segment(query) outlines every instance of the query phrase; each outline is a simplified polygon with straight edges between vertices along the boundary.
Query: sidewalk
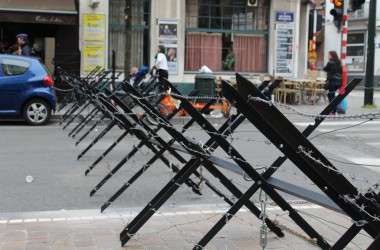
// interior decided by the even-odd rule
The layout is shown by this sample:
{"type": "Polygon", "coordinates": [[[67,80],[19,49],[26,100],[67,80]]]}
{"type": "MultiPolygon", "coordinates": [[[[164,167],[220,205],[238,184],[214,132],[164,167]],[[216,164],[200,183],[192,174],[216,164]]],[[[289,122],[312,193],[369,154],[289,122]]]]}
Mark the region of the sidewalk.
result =
{"type": "MultiPolygon", "coordinates": [[[[347,110],[346,115],[354,115],[368,113],[380,113],[380,92],[374,92],[374,104],[377,105],[377,108],[369,109],[363,109],[364,101],[364,90],[354,90],[348,95],[347,100],[347,110]]],[[[307,104],[296,105],[286,104],[291,107],[297,111],[305,114],[318,115],[328,104],[328,100],[325,101],[321,98],[315,105],[307,104]]],[[[297,114],[294,110],[290,110],[286,109],[283,105],[277,107],[285,116],[293,122],[310,121],[315,120],[311,118],[297,114]]],[[[221,114],[220,110],[213,110],[209,115],[205,115],[212,124],[217,123],[223,122],[226,118],[221,114]]],[[[191,118],[188,116],[176,116],[172,118],[171,123],[179,125],[184,124],[191,118]]],[[[52,115],[52,120],[59,121],[64,113],[71,107],[71,103],[63,109],[56,113],[52,115]]],[[[76,121],[80,121],[92,110],[92,106],[84,110],[79,117],[80,118],[76,121]]],[[[144,113],[142,109],[140,113],[144,113]]]]}
{"type": "MultiPolygon", "coordinates": [[[[115,209],[102,214],[97,210],[39,212],[6,214],[0,214],[0,250],[13,249],[65,250],[69,249],[147,249],[151,250],[192,249],[205,234],[209,231],[216,221],[222,218],[224,213],[228,208],[224,205],[210,205],[194,206],[187,206],[164,207],[150,219],[132,239],[122,248],[120,245],[119,234],[127,224],[137,213],[142,208],[115,209]]],[[[262,249],[260,242],[260,230],[261,222],[244,208],[243,208],[204,249],[220,249],[243,250],[262,249]]],[[[310,224],[331,244],[339,238],[351,224],[350,220],[344,216],[318,206],[306,203],[293,205],[310,224]]],[[[268,204],[267,211],[270,219],[275,219],[284,230],[285,237],[279,238],[272,232],[268,232],[267,249],[319,249],[314,240],[310,239],[302,230],[298,228],[284,212],[277,207],[268,204]]],[[[350,244],[351,249],[363,249],[369,246],[373,240],[363,231],[350,244]]],[[[256,204],[259,208],[261,204],[256,204]]]]}

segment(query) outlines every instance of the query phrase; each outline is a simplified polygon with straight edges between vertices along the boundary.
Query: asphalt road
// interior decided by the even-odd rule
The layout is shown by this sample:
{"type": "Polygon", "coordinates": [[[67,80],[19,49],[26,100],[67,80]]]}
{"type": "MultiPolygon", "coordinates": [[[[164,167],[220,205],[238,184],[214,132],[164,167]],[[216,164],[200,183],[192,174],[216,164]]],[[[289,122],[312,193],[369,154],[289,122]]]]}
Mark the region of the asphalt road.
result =
{"type": "MultiPolygon", "coordinates": [[[[87,176],[83,175],[85,171],[95,160],[123,131],[116,127],[85,155],[84,159],[76,160],[78,155],[99,133],[105,126],[100,126],[76,147],[76,140],[67,136],[73,125],[64,130],[56,121],[42,127],[32,127],[20,122],[0,122],[0,212],[51,211],[55,210],[94,209],[98,208],[118,190],[153,154],[145,147],[131,159],[90,199],[89,192],[138,142],[136,138],[128,136],[87,176]],[[32,182],[26,182],[27,176],[33,176],[32,182]]],[[[368,181],[353,180],[354,185],[365,191],[374,182],[380,182],[380,123],[375,121],[357,125],[362,121],[324,122],[311,137],[318,136],[311,140],[331,161],[341,171],[368,181]]],[[[120,208],[144,206],[175,174],[158,160],[143,176],[112,204],[109,208],[120,208]]],[[[251,124],[243,124],[233,136],[228,139],[251,164],[257,167],[269,166],[281,153],[271,144],[251,124]]],[[[192,204],[223,203],[221,199],[205,186],[202,190],[203,197],[193,193],[190,188],[184,185],[169,199],[168,204],[192,204]]],[[[287,161],[274,176],[309,189],[315,189],[315,185],[302,174],[291,162],[287,161]]],[[[235,185],[244,190],[253,182],[245,181],[243,176],[224,171],[228,177],[235,185]]],[[[204,143],[208,137],[197,126],[186,134],[204,143]]],[[[203,170],[203,174],[218,188],[225,191],[218,181],[203,170]]],[[[228,161],[228,155],[218,150],[215,154],[228,161]]],[[[295,123],[302,131],[308,123],[295,123]]],[[[283,196],[288,200],[295,200],[299,199],[288,195],[283,196]]],[[[258,201],[260,196],[256,194],[251,200],[258,201]]],[[[178,163],[175,159],[166,154],[173,163],[178,163]]],[[[163,138],[169,138],[168,134],[162,133],[163,138]]],[[[200,180],[193,177],[195,183],[200,180]]]]}

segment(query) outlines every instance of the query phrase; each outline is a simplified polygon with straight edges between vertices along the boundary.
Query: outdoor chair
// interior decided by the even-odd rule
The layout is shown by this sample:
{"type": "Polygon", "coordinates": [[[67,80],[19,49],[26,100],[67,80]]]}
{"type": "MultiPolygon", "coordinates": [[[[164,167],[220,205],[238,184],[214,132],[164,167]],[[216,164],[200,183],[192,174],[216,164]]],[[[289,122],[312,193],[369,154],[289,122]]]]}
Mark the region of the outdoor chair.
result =
{"type": "Polygon", "coordinates": [[[304,100],[306,103],[310,103],[314,105],[316,104],[316,103],[322,96],[326,104],[327,91],[323,89],[323,82],[321,85],[321,82],[314,81],[312,82],[306,83],[306,84],[303,90],[304,94],[304,100]]]}
{"type": "Polygon", "coordinates": [[[298,83],[289,81],[285,81],[283,80],[280,85],[280,88],[277,89],[275,93],[276,93],[276,100],[280,102],[281,103],[286,104],[287,102],[287,97],[291,103],[295,103],[298,99],[298,104],[301,104],[301,91],[300,87],[298,83]]]}

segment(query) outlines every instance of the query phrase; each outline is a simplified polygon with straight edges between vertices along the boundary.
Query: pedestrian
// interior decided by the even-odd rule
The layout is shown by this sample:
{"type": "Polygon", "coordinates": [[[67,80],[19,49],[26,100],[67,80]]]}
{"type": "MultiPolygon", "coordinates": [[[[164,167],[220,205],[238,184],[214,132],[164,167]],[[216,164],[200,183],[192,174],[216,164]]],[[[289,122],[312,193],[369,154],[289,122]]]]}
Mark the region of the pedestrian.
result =
{"type": "Polygon", "coordinates": [[[9,48],[7,54],[20,55],[22,55],[22,51],[21,46],[17,43],[15,44],[10,47],[9,48]]]}
{"type": "Polygon", "coordinates": [[[29,43],[28,39],[28,35],[23,33],[16,35],[17,41],[17,42],[21,47],[22,51],[22,55],[29,56],[30,56],[31,52],[30,46],[27,44],[29,43]]]}
{"type": "Polygon", "coordinates": [[[168,79],[169,76],[168,71],[168,66],[167,59],[165,53],[165,48],[163,45],[159,45],[157,48],[157,53],[155,57],[156,60],[155,61],[154,67],[157,71],[159,76],[160,87],[164,87],[164,78],[167,79],[168,79]]]}
{"type": "MultiPolygon", "coordinates": [[[[335,97],[336,90],[337,91],[342,85],[342,71],[341,62],[336,52],[337,51],[330,51],[328,54],[328,60],[329,60],[326,65],[322,70],[327,72],[327,76],[326,82],[323,89],[328,90],[328,97],[330,104],[335,97]]],[[[336,108],[335,106],[331,114],[335,115],[336,113],[336,108]]]]}
{"type": "Polygon", "coordinates": [[[7,52],[5,49],[5,45],[1,40],[0,43],[0,54],[6,54],[7,52]]]}
{"type": "Polygon", "coordinates": [[[226,56],[226,58],[223,62],[222,60],[223,69],[226,70],[234,70],[235,56],[233,50],[233,49],[234,48],[230,47],[226,56]]]}

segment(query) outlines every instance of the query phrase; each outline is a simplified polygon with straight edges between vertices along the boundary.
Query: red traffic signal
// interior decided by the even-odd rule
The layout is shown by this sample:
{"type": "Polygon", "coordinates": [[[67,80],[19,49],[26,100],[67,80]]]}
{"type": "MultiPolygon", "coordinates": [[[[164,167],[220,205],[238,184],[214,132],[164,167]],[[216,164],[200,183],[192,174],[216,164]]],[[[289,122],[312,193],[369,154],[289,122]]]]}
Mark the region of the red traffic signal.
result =
{"type": "Polygon", "coordinates": [[[335,8],[331,9],[330,13],[334,18],[334,24],[337,28],[339,32],[340,31],[341,25],[341,23],[343,19],[343,2],[338,0],[330,0],[330,2],[334,3],[334,7],[335,8]]]}

